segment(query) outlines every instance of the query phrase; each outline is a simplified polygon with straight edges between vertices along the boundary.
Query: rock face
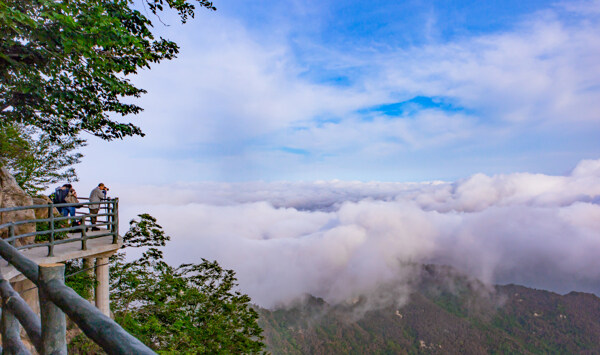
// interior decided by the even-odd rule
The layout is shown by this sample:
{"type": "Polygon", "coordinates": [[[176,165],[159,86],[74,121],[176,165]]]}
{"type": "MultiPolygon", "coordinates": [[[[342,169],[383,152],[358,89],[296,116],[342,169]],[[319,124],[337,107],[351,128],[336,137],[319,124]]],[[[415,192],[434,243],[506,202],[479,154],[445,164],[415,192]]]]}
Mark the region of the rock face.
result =
{"type": "MultiPolygon", "coordinates": [[[[12,175],[3,167],[0,170],[0,208],[5,208],[32,205],[33,203],[32,198],[21,189],[12,175]]],[[[0,224],[22,220],[31,219],[35,219],[35,212],[32,210],[23,210],[21,211],[4,212],[0,213],[0,224]]],[[[35,223],[28,223],[30,224],[19,225],[15,227],[15,235],[35,232],[35,223]]],[[[29,244],[33,243],[35,237],[28,237],[17,240],[15,244],[17,246],[29,244]]],[[[8,229],[1,229],[0,234],[3,239],[8,237],[8,229]]]]}
{"type": "MultiPolygon", "coordinates": [[[[36,197],[32,198],[34,206],[35,205],[41,205],[48,204],[52,203],[52,200],[46,196],[42,196],[40,197],[36,197]]],[[[35,209],[35,215],[36,219],[45,219],[49,217],[48,214],[48,209],[45,208],[35,209]]],[[[56,208],[53,208],[53,212],[55,216],[59,216],[60,214],[56,208]]]]}

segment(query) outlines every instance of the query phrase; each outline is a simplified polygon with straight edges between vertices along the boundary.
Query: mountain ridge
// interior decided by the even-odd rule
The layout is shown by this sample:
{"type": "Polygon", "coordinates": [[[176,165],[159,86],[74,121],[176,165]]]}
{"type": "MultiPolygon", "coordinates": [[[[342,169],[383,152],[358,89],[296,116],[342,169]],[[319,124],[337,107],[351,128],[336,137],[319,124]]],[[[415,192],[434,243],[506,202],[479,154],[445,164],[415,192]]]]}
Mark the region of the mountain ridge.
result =
{"type": "Polygon", "coordinates": [[[361,310],[361,299],[346,304],[330,305],[322,299],[308,295],[304,301],[286,309],[268,310],[259,308],[260,324],[263,329],[268,350],[274,354],[417,354],[421,353],[446,354],[516,353],[529,354],[555,353],[594,354],[600,353],[600,298],[593,294],[578,292],[571,292],[564,295],[512,284],[489,286],[458,272],[447,266],[424,265],[407,303],[400,306],[391,304],[377,309],[361,310]]]}

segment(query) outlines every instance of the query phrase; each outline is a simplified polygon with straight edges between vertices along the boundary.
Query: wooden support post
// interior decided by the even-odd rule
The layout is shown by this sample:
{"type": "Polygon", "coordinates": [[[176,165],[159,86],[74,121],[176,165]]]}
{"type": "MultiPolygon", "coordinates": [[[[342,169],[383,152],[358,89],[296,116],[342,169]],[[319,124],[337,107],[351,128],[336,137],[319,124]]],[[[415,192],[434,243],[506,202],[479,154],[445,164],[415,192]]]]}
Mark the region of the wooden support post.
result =
{"type": "Polygon", "coordinates": [[[55,256],[53,255],[54,241],[54,236],[55,238],[54,230],[55,226],[54,225],[54,213],[49,214],[50,223],[50,232],[49,236],[48,257],[55,256]]]}
{"type": "Polygon", "coordinates": [[[84,219],[82,219],[82,226],[83,226],[81,230],[81,249],[84,250],[88,250],[87,245],[87,229],[84,224],[84,219]]]}
{"type": "Polygon", "coordinates": [[[20,324],[13,314],[8,308],[3,299],[1,322],[3,354],[30,354],[21,340],[20,333],[20,324]]]}
{"type": "Polygon", "coordinates": [[[106,316],[110,317],[109,285],[109,272],[108,257],[100,257],[96,259],[96,288],[95,293],[96,307],[106,316]]]}
{"type": "Polygon", "coordinates": [[[118,199],[117,197],[114,201],[113,210],[113,218],[113,223],[111,227],[112,228],[113,238],[113,244],[117,244],[118,242],[119,227],[118,206],[118,199]]]}
{"type": "Polygon", "coordinates": [[[42,334],[42,355],[50,354],[55,355],[67,354],[66,333],[66,317],[59,307],[52,302],[44,289],[47,287],[47,283],[54,280],[58,281],[64,285],[64,272],[65,268],[64,264],[55,263],[57,264],[45,264],[39,265],[39,295],[41,312],[42,334]]]}

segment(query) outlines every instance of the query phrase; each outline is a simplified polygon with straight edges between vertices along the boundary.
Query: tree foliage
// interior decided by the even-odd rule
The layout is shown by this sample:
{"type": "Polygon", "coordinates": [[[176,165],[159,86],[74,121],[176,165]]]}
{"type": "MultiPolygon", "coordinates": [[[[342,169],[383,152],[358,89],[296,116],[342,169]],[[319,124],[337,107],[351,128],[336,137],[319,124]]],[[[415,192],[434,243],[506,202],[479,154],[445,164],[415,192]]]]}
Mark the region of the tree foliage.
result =
{"type": "MultiPolygon", "coordinates": [[[[138,97],[146,91],[136,87],[128,80],[128,76],[153,63],[174,58],[178,52],[178,44],[163,38],[155,38],[151,20],[135,8],[134,0],[0,0],[0,93],[0,124],[10,122],[37,127],[54,140],[65,136],[76,137],[82,130],[106,140],[134,135],[143,135],[141,129],[134,124],[117,120],[114,115],[138,114],[142,108],[123,99],[127,97],[138,97]]],[[[194,14],[195,6],[187,0],[140,0],[142,5],[154,16],[167,8],[175,10],[184,24],[194,14]]],[[[210,1],[204,0],[197,0],[201,7],[216,10],[210,1]]]]}
{"type": "Polygon", "coordinates": [[[6,125],[0,125],[0,166],[6,165],[7,161],[13,159],[22,159],[28,157],[30,146],[25,138],[21,134],[19,127],[15,125],[8,124],[6,125]]]}
{"type": "MultiPolygon", "coordinates": [[[[170,239],[156,222],[155,218],[147,214],[140,214],[139,219],[130,221],[130,229],[123,238],[125,248],[147,247],[140,258],[127,263],[123,253],[119,253],[111,258],[111,308],[117,321],[130,333],[159,353],[214,354],[262,353],[264,346],[261,333],[262,329],[257,325],[258,315],[251,305],[249,297],[236,290],[237,285],[234,271],[224,269],[215,261],[211,262],[204,259],[198,264],[184,264],[178,267],[169,266],[163,259],[163,254],[159,247],[164,246],[170,239]]],[[[82,349],[88,346],[79,340],[78,348],[82,349]]]]}
{"type": "Polygon", "coordinates": [[[14,177],[21,188],[29,194],[34,195],[47,188],[52,184],[62,181],[78,181],[73,165],[79,163],[83,155],[75,150],[85,144],[84,140],[74,137],[66,137],[57,141],[52,140],[48,134],[39,131],[38,129],[17,124],[5,124],[0,126],[0,166],[5,166],[14,177]]]}

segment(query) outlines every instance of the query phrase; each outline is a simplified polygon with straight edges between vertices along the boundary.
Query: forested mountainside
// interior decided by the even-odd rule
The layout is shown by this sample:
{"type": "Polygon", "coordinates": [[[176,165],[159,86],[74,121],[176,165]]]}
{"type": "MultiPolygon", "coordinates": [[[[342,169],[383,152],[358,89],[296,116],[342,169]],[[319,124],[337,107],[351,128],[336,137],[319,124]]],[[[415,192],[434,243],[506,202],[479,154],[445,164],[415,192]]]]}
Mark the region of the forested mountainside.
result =
{"type": "Polygon", "coordinates": [[[356,314],[363,306],[360,299],[352,304],[332,306],[318,298],[307,296],[305,302],[292,308],[272,311],[261,309],[260,324],[263,328],[268,350],[275,354],[481,354],[489,353],[553,354],[600,354],[600,298],[592,294],[573,292],[566,295],[514,285],[497,286],[489,289],[479,282],[459,274],[448,267],[427,265],[422,268],[422,276],[416,285],[408,303],[400,307],[391,306],[356,314]]]}

